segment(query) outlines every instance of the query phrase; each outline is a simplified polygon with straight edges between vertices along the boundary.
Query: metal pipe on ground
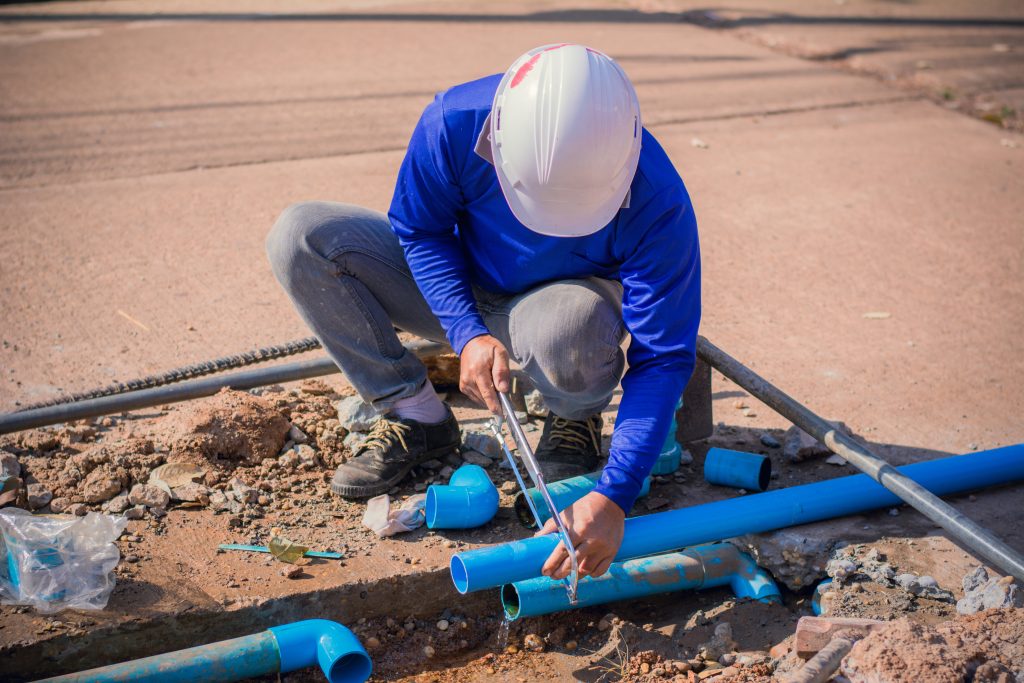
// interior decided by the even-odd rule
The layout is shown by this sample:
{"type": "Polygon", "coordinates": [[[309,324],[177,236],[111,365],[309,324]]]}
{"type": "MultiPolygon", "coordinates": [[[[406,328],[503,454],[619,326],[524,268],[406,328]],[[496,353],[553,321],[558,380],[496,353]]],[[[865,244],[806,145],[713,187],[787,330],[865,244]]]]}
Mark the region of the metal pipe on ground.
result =
{"type": "MultiPolygon", "coordinates": [[[[306,379],[340,373],[339,369],[329,357],[314,359],[250,370],[148,389],[19,412],[0,416],[0,434],[4,434],[64,422],[101,416],[211,396],[224,388],[246,390],[262,386],[306,379]]],[[[451,351],[447,344],[427,341],[417,341],[406,345],[406,349],[420,357],[428,357],[451,351]]]]}
{"type": "Polygon", "coordinates": [[[333,683],[362,683],[370,677],[372,666],[370,658],[354,634],[345,626],[329,620],[311,619],[271,628],[260,633],[47,679],[43,683],[112,683],[126,681],[153,683],[173,683],[198,680],[228,682],[280,673],[285,673],[319,664],[327,680],[333,683]]]}
{"type": "MultiPolygon", "coordinates": [[[[623,541],[616,557],[618,561],[662,553],[751,533],[756,533],[863,512],[900,503],[899,497],[865,475],[860,474],[627,519],[623,541]]],[[[450,566],[453,582],[460,593],[492,588],[540,576],[542,566],[559,541],[554,535],[546,535],[467,551],[453,555],[450,566]]],[[[946,495],[1024,480],[1024,448],[1024,444],[902,466],[898,471],[934,493],[946,495]]]]}
{"type": "Polygon", "coordinates": [[[814,413],[703,337],[699,337],[697,354],[710,365],[798,427],[823,443],[830,449],[896,495],[901,500],[947,531],[954,540],[1008,574],[1024,582],[1024,556],[1007,545],[986,529],[943,501],[919,483],[902,473],[866,447],[839,431],[830,423],[814,413]]]}
{"type": "Polygon", "coordinates": [[[585,577],[579,581],[577,604],[570,604],[563,582],[541,577],[504,585],[501,590],[501,600],[506,617],[511,620],[611,602],[683,590],[730,586],[737,597],[775,603],[781,600],[778,588],[768,573],[757,566],[754,560],[727,542],[693,547],[679,552],[613,563],[602,577],[585,577]]]}

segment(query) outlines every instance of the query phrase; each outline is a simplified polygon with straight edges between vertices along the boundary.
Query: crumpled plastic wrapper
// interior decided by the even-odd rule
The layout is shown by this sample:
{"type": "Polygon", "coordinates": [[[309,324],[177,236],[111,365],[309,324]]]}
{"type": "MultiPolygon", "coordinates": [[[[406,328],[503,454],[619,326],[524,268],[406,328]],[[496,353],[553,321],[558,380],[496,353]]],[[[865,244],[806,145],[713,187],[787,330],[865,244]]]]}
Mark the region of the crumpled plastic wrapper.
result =
{"type": "Polygon", "coordinates": [[[53,613],[66,609],[100,610],[105,607],[115,584],[114,570],[120,559],[120,551],[114,542],[127,525],[127,518],[90,512],[84,517],[48,515],[34,515],[22,509],[9,508],[0,510],[0,603],[32,606],[41,613],[53,613]]]}
{"type": "Polygon", "coordinates": [[[368,500],[362,523],[380,536],[384,537],[414,530],[425,523],[425,508],[426,494],[418,494],[407,498],[400,507],[392,510],[390,506],[390,499],[387,493],[368,500]]]}

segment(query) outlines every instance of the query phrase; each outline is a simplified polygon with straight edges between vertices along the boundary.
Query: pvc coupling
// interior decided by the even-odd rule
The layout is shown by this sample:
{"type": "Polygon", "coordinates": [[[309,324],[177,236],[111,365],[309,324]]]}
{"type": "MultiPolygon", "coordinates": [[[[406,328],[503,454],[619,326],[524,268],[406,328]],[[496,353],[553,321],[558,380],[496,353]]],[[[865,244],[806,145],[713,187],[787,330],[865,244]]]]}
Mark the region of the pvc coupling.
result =
{"type": "Polygon", "coordinates": [[[704,477],[709,483],[759,492],[765,491],[769,486],[771,474],[771,461],[767,457],[757,454],[712,447],[706,454],[704,466],[704,477]]]}
{"type": "Polygon", "coordinates": [[[427,528],[432,529],[465,529],[478,527],[490,521],[498,511],[499,497],[497,490],[482,467],[471,464],[463,464],[450,478],[448,485],[431,485],[427,491],[425,510],[427,528]]]}

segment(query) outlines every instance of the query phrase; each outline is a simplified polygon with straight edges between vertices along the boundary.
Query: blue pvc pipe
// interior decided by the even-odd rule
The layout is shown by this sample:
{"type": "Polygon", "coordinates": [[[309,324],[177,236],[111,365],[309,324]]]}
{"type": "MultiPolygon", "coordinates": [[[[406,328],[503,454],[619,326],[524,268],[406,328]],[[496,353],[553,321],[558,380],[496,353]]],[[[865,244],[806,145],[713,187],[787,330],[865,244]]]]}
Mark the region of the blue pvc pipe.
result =
{"type": "Polygon", "coordinates": [[[352,632],[340,624],[328,620],[312,619],[272,628],[260,633],[48,679],[47,682],[110,683],[129,681],[148,683],[170,683],[200,681],[229,682],[277,673],[286,673],[318,664],[330,683],[362,683],[369,678],[372,666],[369,656],[352,632]]]}
{"type": "MultiPolygon", "coordinates": [[[[756,533],[863,512],[900,503],[900,499],[865,474],[835,479],[628,519],[625,523],[625,536],[615,559],[623,560],[657,554],[749,533],[756,533]]],[[[556,535],[546,535],[459,553],[452,557],[450,568],[454,584],[460,593],[496,587],[540,576],[543,563],[558,544],[556,535]]],[[[1024,480],[1024,444],[908,465],[897,468],[934,494],[945,495],[1024,480]]]]}
{"type": "MultiPolygon", "coordinates": [[[[562,511],[595,489],[602,472],[598,471],[561,480],[547,485],[548,490],[557,510],[562,511]]],[[[530,496],[539,515],[541,524],[547,521],[550,517],[549,511],[541,494],[536,488],[529,488],[525,494],[521,492],[515,497],[514,508],[520,521],[528,528],[536,528],[536,522],[533,517],[533,513],[525,498],[526,494],[530,496]]],[[[645,496],[649,493],[651,481],[649,476],[644,481],[638,498],[645,496]]]]}
{"type": "Polygon", "coordinates": [[[704,465],[704,477],[709,483],[759,492],[766,490],[770,482],[771,468],[771,461],[763,455],[719,448],[711,448],[706,455],[704,465]]]}
{"type": "Polygon", "coordinates": [[[448,485],[431,485],[427,491],[425,510],[426,522],[429,529],[463,529],[479,527],[491,520],[497,512],[499,504],[499,496],[497,490],[482,467],[471,464],[463,464],[451,477],[448,485]]]}
{"type": "Polygon", "coordinates": [[[506,617],[510,620],[627,599],[632,599],[679,590],[708,588],[729,585],[737,597],[769,602],[781,601],[780,592],[771,577],[747,555],[729,543],[717,543],[690,548],[680,552],[613,563],[607,572],[598,578],[588,577],[581,579],[578,585],[578,603],[570,604],[563,582],[543,577],[534,578],[503,586],[501,596],[506,617]]]}
{"type": "Polygon", "coordinates": [[[682,449],[676,439],[678,427],[677,418],[677,413],[682,407],[682,399],[680,398],[673,412],[668,433],[658,458],[650,474],[658,476],[670,474],[678,469],[681,461],[682,449]]]}

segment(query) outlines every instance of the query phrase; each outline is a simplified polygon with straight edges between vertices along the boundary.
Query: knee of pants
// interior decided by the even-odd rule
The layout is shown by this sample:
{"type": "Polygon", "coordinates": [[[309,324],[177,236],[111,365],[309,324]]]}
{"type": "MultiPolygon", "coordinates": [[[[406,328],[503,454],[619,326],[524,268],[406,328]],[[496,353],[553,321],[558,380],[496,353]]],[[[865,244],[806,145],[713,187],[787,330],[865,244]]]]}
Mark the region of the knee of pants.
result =
{"type": "Polygon", "coordinates": [[[577,398],[584,401],[595,400],[613,391],[618,383],[624,368],[624,357],[615,334],[609,330],[598,330],[586,328],[559,334],[556,330],[537,339],[531,354],[535,368],[542,376],[541,381],[563,396],[577,398]]]}
{"type": "Polygon", "coordinates": [[[268,257],[274,274],[285,288],[289,289],[295,275],[302,267],[304,262],[311,254],[308,236],[322,223],[323,212],[318,210],[319,202],[311,202],[295,203],[284,210],[275,222],[266,238],[265,244],[268,257]]]}

